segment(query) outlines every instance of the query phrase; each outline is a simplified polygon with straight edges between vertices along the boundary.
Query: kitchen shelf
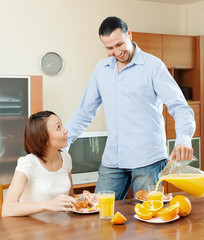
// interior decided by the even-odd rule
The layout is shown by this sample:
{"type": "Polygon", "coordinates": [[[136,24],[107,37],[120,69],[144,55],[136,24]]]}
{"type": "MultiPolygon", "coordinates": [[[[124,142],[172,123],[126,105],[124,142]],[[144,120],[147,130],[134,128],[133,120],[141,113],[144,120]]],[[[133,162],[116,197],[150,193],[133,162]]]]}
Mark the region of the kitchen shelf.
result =
{"type": "Polygon", "coordinates": [[[15,121],[13,120],[17,121],[20,120],[20,121],[29,118],[27,116],[19,115],[5,115],[7,116],[3,115],[0,115],[0,121],[11,121],[9,120],[15,121]]]}

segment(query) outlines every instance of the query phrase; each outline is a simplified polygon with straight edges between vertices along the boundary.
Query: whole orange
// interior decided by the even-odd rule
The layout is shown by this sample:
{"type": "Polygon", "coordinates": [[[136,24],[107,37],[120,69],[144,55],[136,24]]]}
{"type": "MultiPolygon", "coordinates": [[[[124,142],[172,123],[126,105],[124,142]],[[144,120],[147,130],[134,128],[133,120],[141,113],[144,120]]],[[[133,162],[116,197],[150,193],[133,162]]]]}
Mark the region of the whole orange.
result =
{"type": "Polygon", "coordinates": [[[190,200],[185,196],[181,195],[176,195],[178,196],[173,197],[171,201],[170,202],[170,206],[173,205],[178,205],[179,207],[179,213],[177,213],[181,216],[187,216],[190,212],[192,208],[190,200]]]}

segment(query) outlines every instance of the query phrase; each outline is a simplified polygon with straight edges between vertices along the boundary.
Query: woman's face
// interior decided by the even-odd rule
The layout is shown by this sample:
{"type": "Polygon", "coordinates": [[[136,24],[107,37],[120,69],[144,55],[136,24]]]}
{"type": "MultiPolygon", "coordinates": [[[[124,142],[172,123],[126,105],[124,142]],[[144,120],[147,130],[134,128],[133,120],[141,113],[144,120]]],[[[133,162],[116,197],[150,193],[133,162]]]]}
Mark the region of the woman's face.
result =
{"type": "Polygon", "coordinates": [[[67,146],[67,141],[68,139],[67,134],[68,132],[63,126],[60,119],[55,115],[51,115],[47,120],[47,129],[49,137],[48,143],[48,147],[55,148],[58,150],[67,146]]]}

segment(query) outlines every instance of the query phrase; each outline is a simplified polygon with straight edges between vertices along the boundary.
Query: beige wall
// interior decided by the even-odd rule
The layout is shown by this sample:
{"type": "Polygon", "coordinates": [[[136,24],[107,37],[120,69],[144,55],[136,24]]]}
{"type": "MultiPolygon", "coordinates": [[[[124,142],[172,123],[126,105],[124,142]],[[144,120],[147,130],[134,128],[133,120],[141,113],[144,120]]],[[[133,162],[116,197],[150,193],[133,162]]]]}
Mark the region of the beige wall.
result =
{"type": "Polygon", "coordinates": [[[204,35],[204,5],[204,1],[203,1],[196,4],[191,5],[189,9],[189,34],[192,35],[204,35]]]}
{"type": "MultiPolygon", "coordinates": [[[[183,6],[157,3],[142,2],[134,0],[51,0],[0,0],[0,11],[1,47],[0,63],[1,75],[43,75],[44,86],[44,109],[54,110],[61,118],[64,124],[70,118],[79,103],[90,75],[95,65],[100,59],[105,57],[106,53],[98,37],[98,28],[102,20],[108,16],[114,15],[123,18],[127,23],[132,31],[136,31],[158,33],[181,34],[204,34],[203,24],[202,23],[204,19],[203,14],[204,3],[183,6]],[[40,68],[40,59],[47,51],[55,51],[61,55],[64,61],[64,68],[62,72],[59,76],[51,77],[44,75],[40,68]]],[[[101,109],[89,130],[105,130],[105,122],[101,109]]]]}

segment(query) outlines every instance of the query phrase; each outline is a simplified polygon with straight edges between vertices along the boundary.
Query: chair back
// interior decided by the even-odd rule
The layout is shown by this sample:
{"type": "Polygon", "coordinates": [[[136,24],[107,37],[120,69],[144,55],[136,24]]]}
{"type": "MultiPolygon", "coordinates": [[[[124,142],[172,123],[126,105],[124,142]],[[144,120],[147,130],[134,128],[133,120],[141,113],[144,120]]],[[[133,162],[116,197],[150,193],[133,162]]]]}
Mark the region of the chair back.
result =
{"type": "Polygon", "coordinates": [[[10,185],[11,184],[0,184],[0,219],[2,215],[2,211],[3,199],[3,190],[8,189],[10,185]]]}

